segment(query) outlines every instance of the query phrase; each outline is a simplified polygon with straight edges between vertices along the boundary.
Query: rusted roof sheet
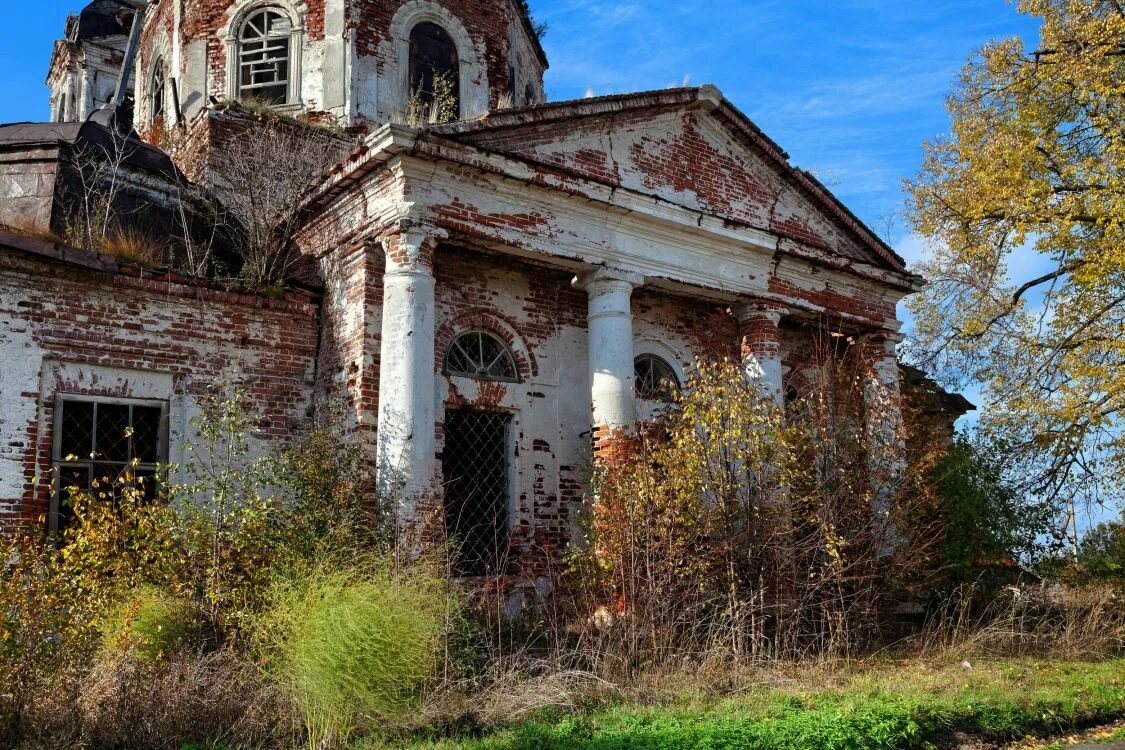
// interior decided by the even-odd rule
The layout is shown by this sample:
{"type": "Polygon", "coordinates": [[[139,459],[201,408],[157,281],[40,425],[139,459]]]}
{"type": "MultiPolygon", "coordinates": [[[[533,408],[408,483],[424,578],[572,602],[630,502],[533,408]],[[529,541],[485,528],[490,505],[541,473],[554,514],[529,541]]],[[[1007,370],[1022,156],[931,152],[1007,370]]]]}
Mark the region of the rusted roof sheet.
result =
{"type": "MultiPolygon", "coordinates": [[[[96,112],[84,123],[19,123],[0,126],[0,149],[10,150],[41,145],[54,145],[63,144],[73,146],[83,143],[105,149],[115,149],[114,136],[108,123],[113,114],[104,109],[96,112]]],[[[144,141],[134,132],[124,135],[125,162],[136,167],[172,178],[179,174],[169,155],[160,149],[144,141]]]]}
{"type": "Polygon", "coordinates": [[[73,143],[78,137],[84,123],[16,123],[14,124],[0,125],[0,147],[57,143],[73,143]]]}

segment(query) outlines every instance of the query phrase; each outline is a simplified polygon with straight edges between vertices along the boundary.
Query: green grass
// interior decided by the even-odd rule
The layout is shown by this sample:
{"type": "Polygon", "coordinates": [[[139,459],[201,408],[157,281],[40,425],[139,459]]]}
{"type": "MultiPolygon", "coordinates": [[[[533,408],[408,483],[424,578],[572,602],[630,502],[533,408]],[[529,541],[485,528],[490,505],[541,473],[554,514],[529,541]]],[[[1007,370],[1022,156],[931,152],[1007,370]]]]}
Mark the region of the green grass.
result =
{"type": "Polygon", "coordinates": [[[954,665],[935,668],[922,664],[900,665],[893,662],[848,673],[808,671],[777,687],[755,687],[733,699],[688,696],[652,707],[637,707],[626,703],[580,715],[543,715],[537,720],[481,737],[444,739],[429,738],[389,743],[374,742],[356,747],[455,750],[746,750],[756,749],[827,750],[923,748],[942,735],[955,730],[997,738],[1018,738],[1032,734],[1048,735],[1081,723],[1112,720],[1125,714],[1125,659],[1098,663],[1074,663],[1026,660],[982,662],[969,671],[954,665]]]}
{"type": "Polygon", "coordinates": [[[451,606],[444,580],[421,569],[411,573],[395,573],[380,561],[369,564],[335,569],[331,566],[305,571],[279,581],[270,592],[274,605],[264,629],[267,653],[274,659],[275,677],[305,721],[311,748],[344,738],[368,719],[392,717],[414,706],[423,686],[434,674],[451,606]]]}

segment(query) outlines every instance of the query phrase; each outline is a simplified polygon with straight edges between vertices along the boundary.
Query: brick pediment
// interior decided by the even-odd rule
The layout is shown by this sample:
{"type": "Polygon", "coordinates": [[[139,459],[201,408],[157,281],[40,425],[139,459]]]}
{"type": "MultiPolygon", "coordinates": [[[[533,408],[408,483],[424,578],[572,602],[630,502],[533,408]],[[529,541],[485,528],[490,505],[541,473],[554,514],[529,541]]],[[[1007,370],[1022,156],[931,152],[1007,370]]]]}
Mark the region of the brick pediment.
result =
{"type": "Polygon", "coordinates": [[[785,153],[711,87],[567,102],[498,113],[477,121],[444,126],[436,132],[462,142],[615,187],[623,188],[749,227],[770,232],[781,239],[895,271],[905,270],[902,260],[811,175],[791,166],[785,153]]]}

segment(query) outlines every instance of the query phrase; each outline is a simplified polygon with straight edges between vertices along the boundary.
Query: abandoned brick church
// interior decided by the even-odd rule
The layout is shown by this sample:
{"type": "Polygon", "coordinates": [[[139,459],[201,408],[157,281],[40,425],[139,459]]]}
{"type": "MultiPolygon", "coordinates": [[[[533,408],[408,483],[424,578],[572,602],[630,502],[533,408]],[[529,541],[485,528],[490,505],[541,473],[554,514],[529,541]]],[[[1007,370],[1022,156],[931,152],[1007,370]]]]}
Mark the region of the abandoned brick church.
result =
{"type": "MultiPolygon", "coordinates": [[[[183,465],[201,400],[222,379],[243,383],[259,427],[259,450],[309,431],[334,400],[347,404],[347,439],[357,441],[380,486],[393,485],[403,519],[438,516],[473,545],[462,565],[466,574],[536,575],[563,552],[574,531],[593,451],[608,451],[667,395],[664,382],[685,383],[695,357],[726,350],[740,356],[765,393],[780,400],[807,366],[813,338],[825,325],[852,338],[867,358],[871,392],[886,396],[922,379],[897,365],[898,302],[921,287],[897,254],[711,85],[550,103],[544,94],[546,56],[524,5],[515,0],[96,0],[69,21],[49,68],[53,122],[0,126],[0,526],[58,523],[62,484],[83,484],[129,463],[183,465]],[[117,176],[134,205],[133,220],[158,227],[176,209],[174,184],[185,174],[206,181],[209,151],[222,148],[223,130],[252,123],[256,115],[236,103],[248,100],[366,136],[311,192],[296,240],[311,270],[282,295],[257,295],[60,242],[75,148],[109,138],[116,121],[104,115],[120,89],[133,100],[134,146],[117,176]],[[452,80],[454,121],[417,128],[396,124],[411,92],[431,89],[437,72],[452,80]],[[168,148],[170,131],[187,147],[168,148]]],[[[968,405],[946,396],[934,408],[954,418],[968,405]]]]}

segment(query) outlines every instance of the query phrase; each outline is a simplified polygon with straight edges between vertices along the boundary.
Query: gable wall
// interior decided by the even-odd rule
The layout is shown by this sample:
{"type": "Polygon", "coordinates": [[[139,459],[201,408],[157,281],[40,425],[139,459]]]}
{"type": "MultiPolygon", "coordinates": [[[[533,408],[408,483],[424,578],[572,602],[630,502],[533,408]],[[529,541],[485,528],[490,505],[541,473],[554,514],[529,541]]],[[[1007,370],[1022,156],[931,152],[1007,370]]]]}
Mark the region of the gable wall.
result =
{"type": "Polygon", "coordinates": [[[223,378],[245,383],[249,393],[248,411],[260,418],[255,450],[263,452],[270,443],[298,436],[310,427],[314,370],[317,345],[317,307],[304,302],[275,301],[122,275],[116,276],[59,265],[0,248],[0,358],[6,363],[0,372],[4,408],[0,413],[0,531],[17,523],[36,523],[48,510],[55,393],[66,392],[119,397],[157,398],[170,401],[171,462],[178,463],[177,445],[193,431],[188,421],[199,413],[199,401],[223,378]]]}
{"type": "Polygon", "coordinates": [[[548,164],[604,183],[620,186],[711,214],[722,216],[814,248],[829,250],[854,260],[869,257],[856,239],[823,215],[823,211],[788,183],[775,168],[712,119],[694,111],[671,111],[656,115],[649,112],[620,115],[608,120],[578,120],[467,136],[466,140],[487,148],[548,164]]]}

